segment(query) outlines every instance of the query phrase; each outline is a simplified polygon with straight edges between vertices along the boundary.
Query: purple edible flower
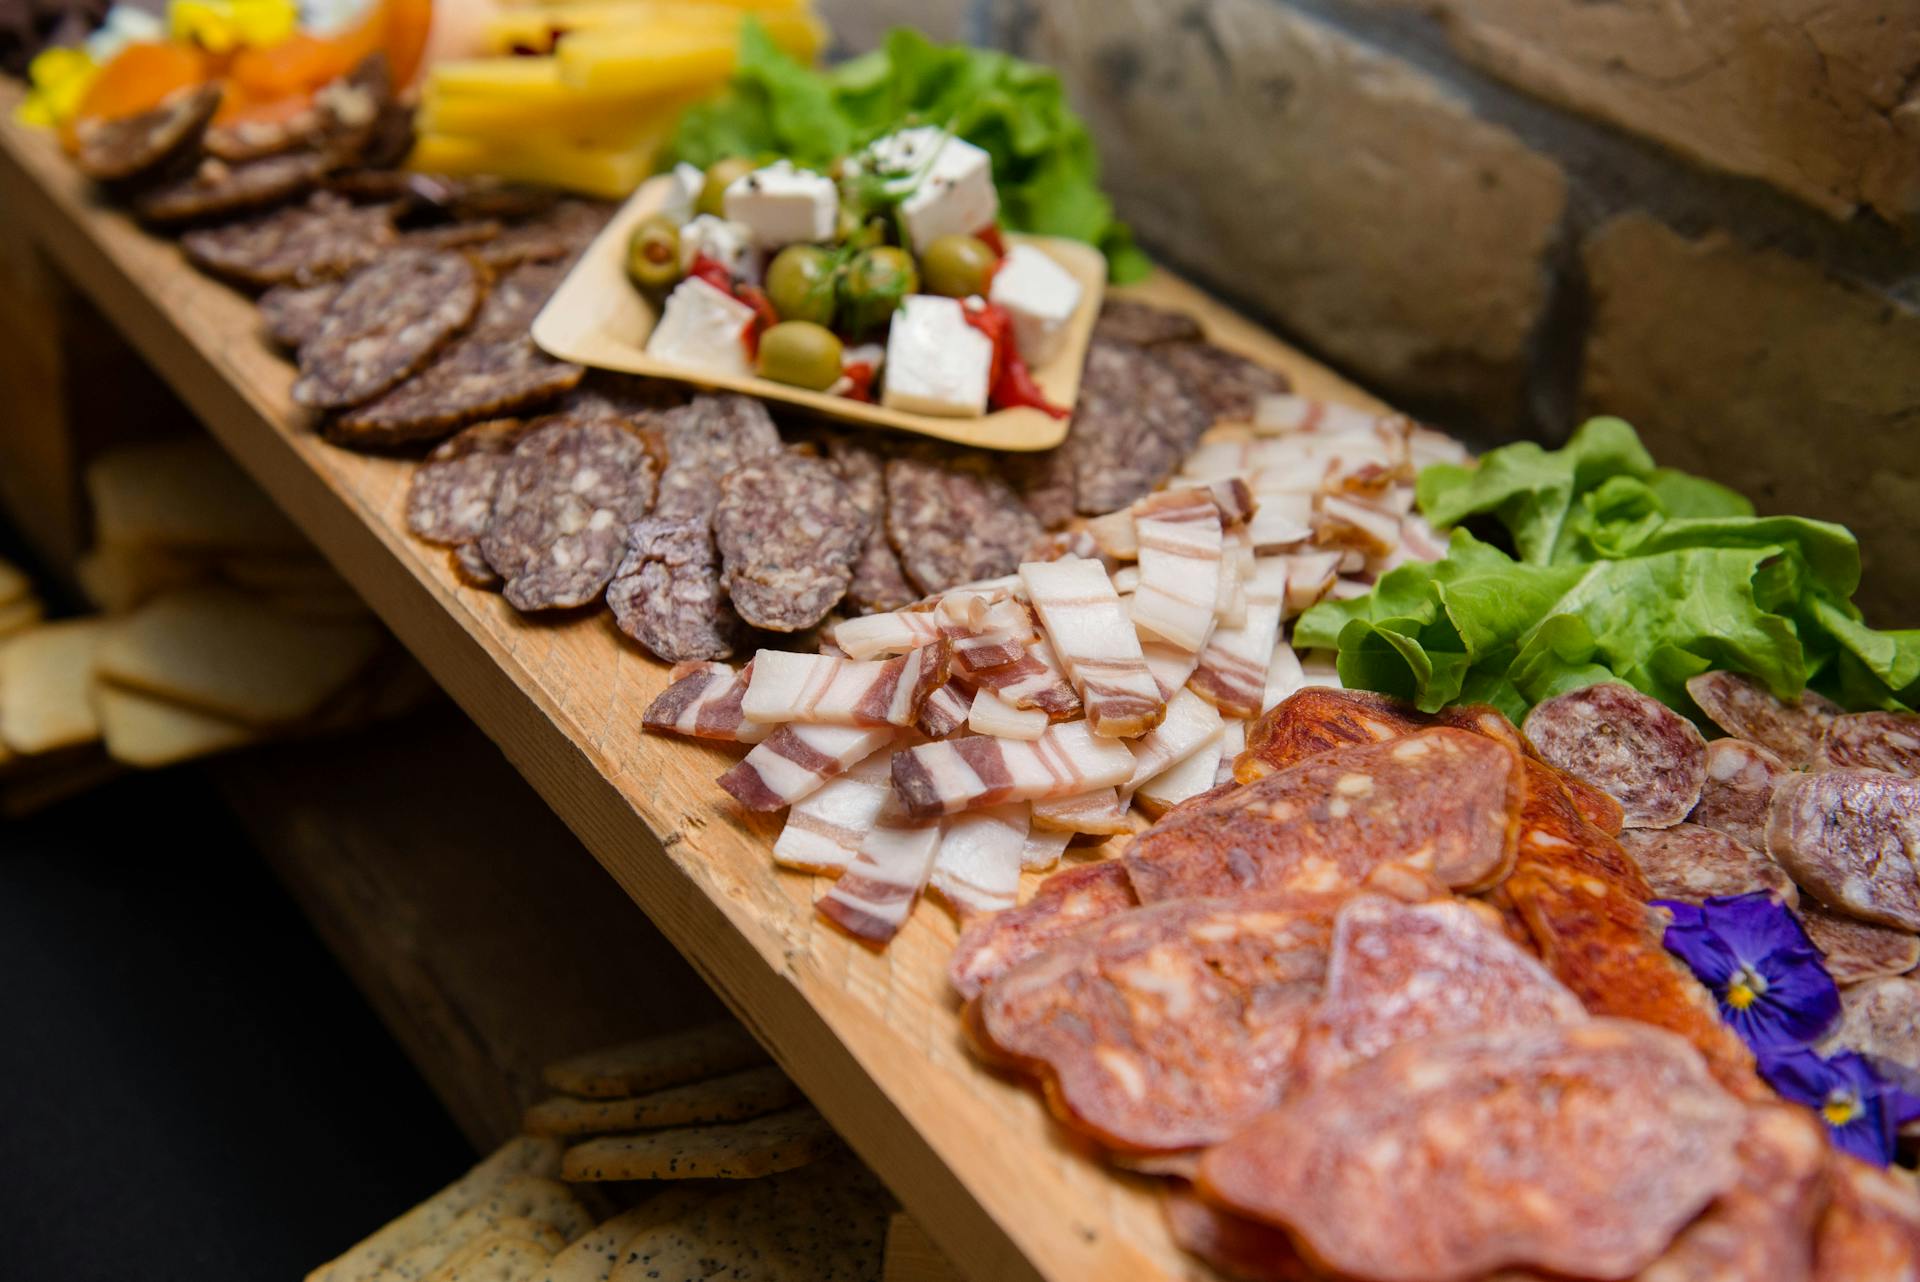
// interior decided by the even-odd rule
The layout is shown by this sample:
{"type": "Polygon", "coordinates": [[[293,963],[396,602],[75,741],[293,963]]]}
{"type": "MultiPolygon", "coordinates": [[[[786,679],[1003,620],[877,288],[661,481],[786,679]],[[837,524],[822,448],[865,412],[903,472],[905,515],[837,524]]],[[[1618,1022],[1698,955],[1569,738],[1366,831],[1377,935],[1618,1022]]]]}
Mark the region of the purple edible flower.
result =
{"type": "Polygon", "coordinates": [[[1676,901],[1654,901],[1673,914],[1662,943],[1682,959],[1716,997],[1722,1017],[1757,1054],[1804,1048],[1820,1038],[1832,1025],[1841,1011],[1838,990],[1802,927],[1785,906],[1763,891],[1739,896],[1711,898],[1699,905],[1676,901]]]}
{"type": "Polygon", "coordinates": [[[1759,1070],[1767,1082],[1784,1097],[1814,1109],[1828,1125],[1834,1144],[1852,1155],[1884,1167],[1893,1159],[1900,1125],[1920,1115],[1920,1100],[1881,1073],[1867,1057],[1845,1050],[1823,1059],[1805,1048],[1760,1055],[1759,1070]]]}

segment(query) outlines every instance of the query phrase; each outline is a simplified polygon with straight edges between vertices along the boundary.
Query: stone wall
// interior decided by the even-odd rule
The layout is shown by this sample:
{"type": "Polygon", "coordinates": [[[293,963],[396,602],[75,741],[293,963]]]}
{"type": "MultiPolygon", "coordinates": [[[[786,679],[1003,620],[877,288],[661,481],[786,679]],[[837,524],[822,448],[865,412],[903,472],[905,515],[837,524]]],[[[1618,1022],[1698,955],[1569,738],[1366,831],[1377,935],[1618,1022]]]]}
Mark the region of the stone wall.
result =
{"type": "Polygon", "coordinates": [[[1102,146],[1109,188],[1149,249],[1380,391],[1483,442],[1522,434],[1559,439],[1587,412],[1616,411],[1637,424],[1659,458],[1739,485],[1764,508],[1843,520],[1861,536],[1870,567],[1863,601],[1875,622],[1920,624],[1920,104],[1920,0],[884,0],[819,0],[848,50],[868,48],[892,22],[913,22],[937,37],[991,43],[1055,65],[1102,146]]]}

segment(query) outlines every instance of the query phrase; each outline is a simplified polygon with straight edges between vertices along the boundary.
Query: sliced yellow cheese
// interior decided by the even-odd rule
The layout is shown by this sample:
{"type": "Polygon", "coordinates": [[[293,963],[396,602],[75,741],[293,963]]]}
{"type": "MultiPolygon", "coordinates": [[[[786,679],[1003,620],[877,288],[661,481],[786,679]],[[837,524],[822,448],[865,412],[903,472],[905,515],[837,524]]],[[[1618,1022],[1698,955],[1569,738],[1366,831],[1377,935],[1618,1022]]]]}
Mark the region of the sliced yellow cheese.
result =
{"type": "Polygon", "coordinates": [[[623,150],[597,149],[556,140],[534,138],[515,143],[442,134],[422,134],[407,163],[416,171],[453,175],[491,175],[516,181],[545,184],[612,200],[625,198],[652,172],[659,145],[623,150]]]}
{"type": "MultiPolygon", "coordinates": [[[[688,105],[701,95],[618,95],[588,92],[559,82],[557,72],[552,83],[521,90],[476,93],[444,90],[431,80],[422,98],[418,127],[422,132],[512,138],[527,130],[546,130],[572,137],[638,137],[642,129],[669,129],[688,105]]],[[[542,61],[552,65],[551,59],[512,59],[516,62],[542,61]]]]}
{"type": "MultiPolygon", "coordinates": [[[[698,0],[705,6],[731,9],[737,12],[752,12],[761,14],[812,11],[812,0],[698,0]]],[[[562,7],[578,2],[578,0],[503,0],[501,8],[539,8],[562,7]]],[[[659,0],[606,0],[607,3],[622,3],[631,5],[654,4],[659,0]]]]}
{"type": "MultiPolygon", "coordinates": [[[[566,33],[617,28],[645,34],[648,38],[663,42],[714,37],[729,42],[737,39],[744,11],[731,6],[674,2],[670,0],[626,0],[622,2],[579,2],[497,12],[486,23],[488,49],[500,54],[550,51],[558,37],[566,33]]],[[[810,14],[799,12],[759,14],[760,22],[780,47],[809,60],[820,46],[821,28],[810,14]]]]}
{"type": "MultiPolygon", "coordinates": [[[[709,85],[731,74],[737,62],[738,42],[731,34],[661,36],[642,28],[610,27],[570,32],[559,39],[555,51],[563,81],[589,89],[607,89],[625,84],[629,89],[644,86],[655,92],[675,92],[709,85]]],[[[825,40],[825,28],[807,16],[795,21],[785,37],[775,36],[776,44],[803,61],[812,61],[825,40]]]]}

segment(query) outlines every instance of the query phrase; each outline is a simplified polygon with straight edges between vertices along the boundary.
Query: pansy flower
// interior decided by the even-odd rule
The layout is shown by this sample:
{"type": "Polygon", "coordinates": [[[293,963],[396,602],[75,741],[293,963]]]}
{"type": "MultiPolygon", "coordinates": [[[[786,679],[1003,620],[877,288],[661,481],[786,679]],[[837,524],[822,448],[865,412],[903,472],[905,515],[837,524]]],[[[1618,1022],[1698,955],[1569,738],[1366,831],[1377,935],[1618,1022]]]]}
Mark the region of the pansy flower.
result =
{"type": "Polygon", "coordinates": [[[1760,1074],[1781,1096],[1814,1109],[1828,1125],[1834,1145],[1857,1157],[1883,1167],[1893,1159],[1900,1125],[1920,1116],[1920,1097],[1909,1093],[1862,1055],[1846,1050],[1825,1058],[1803,1048],[1760,1055],[1760,1074]]]}
{"type": "Polygon", "coordinates": [[[1756,1053],[1804,1048],[1820,1038],[1832,1025],[1841,1011],[1838,990],[1801,926],[1786,907],[1764,891],[1739,896],[1711,898],[1700,904],[1672,901],[1654,901],[1673,915],[1663,939],[1666,948],[1680,957],[1715,996],[1722,1016],[1756,1053]]]}

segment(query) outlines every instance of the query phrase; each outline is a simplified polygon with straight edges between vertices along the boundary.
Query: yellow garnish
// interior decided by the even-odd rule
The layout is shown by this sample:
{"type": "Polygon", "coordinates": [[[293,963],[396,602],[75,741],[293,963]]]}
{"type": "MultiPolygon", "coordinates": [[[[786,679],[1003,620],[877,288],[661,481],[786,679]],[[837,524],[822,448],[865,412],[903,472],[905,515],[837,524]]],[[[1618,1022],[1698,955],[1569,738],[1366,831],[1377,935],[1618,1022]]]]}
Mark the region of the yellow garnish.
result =
{"type": "Polygon", "coordinates": [[[290,0],[173,0],[168,9],[169,31],[174,38],[194,42],[213,53],[227,53],[240,46],[268,46],[285,40],[296,31],[298,20],[297,6],[290,0]]]}
{"type": "Polygon", "coordinates": [[[66,47],[49,47],[34,57],[28,69],[31,91],[16,110],[16,118],[24,123],[48,127],[59,125],[74,114],[99,69],[85,49],[66,47]]]}

